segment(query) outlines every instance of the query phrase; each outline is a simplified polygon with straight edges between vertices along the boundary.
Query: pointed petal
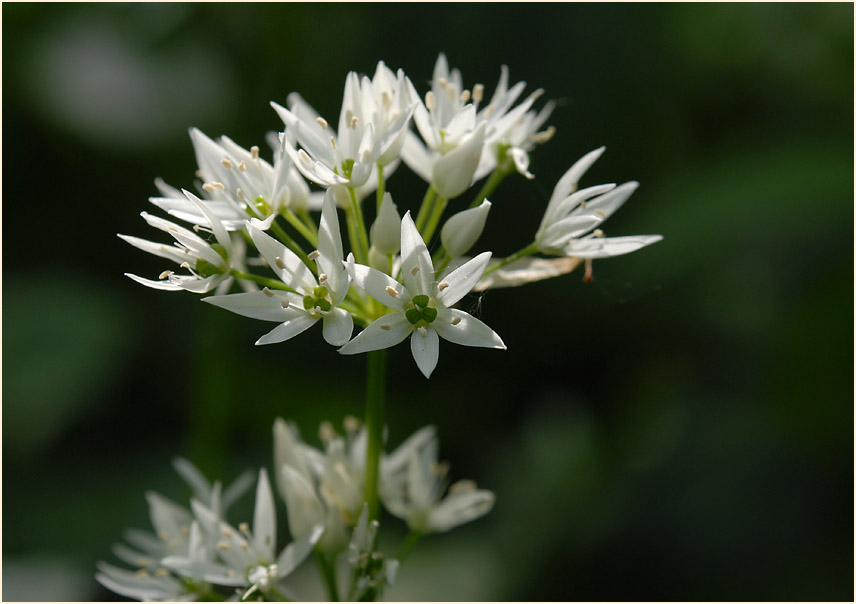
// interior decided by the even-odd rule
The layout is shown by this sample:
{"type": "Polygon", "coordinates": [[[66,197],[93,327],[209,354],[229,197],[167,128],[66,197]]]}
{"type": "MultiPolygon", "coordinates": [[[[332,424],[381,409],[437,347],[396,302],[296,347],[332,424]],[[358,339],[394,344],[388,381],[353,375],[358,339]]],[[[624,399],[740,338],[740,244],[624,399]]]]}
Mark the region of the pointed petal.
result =
{"type": "Polygon", "coordinates": [[[449,307],[453,305],[476,286],[489,261],[491,256],[491,252],[483,252],[449,274],[444,278],[444,282],[448,283],[448,287],[439,292],[438,299],[444,306],[449,307]]]}
{"type": "Polygon", "coordinates": [[[477,129],[458,146],[439,158],[434,165],[432,173],[432,182],[440,196],[447,199],[453,199],[468,189],[473,179],[483,149],[486,124],[482,122],[477,129]]]}
{"type": "Polygon", "coordinates": [[[268,321],[285,322],[305,314],[304,311],[291,308],[283,308],[282,302],[300,303],[298,297],[293,295],[289,297],[283,293],[268,290],[274,295],[270,296],[262,291],[248,292],[218,296],[210,296],[202,299],[202,301],[246,317],[268,321]]]}
{"type": "Polygon", "coordinates": [[[609,238],[589,238],[572,240],[563,252],[568,256],[579,258],[605,258],[634,252],[648,245],[658,242],[663,239],[661,235],[640,235],[609,238]]]}
{"type": "Polygon", "coordinates": [[[269,265],[280,277],[282,281],[293,288],[308,292],[318,285],[312,272],[297,255],[280,242],[255,227],[248,225],[248,231],[257,248],[269,265]]]}
{"type": "Polygon", "coordinates": [[[581,264],[581,259],[564,257],[547,259],[535,257],[525,257],[491,273],[479,281],[473,291],[483,291],[489,289],[520,286],[525,284],[563,275],[571,272],[581,264]]]}
{"type": "Polygon", "coordinates": [[[456,309],[448,309],[444,312],[439,313],[437,319],[431,324],[441,337],[451,342],[466,346],[482,347],[498,349],[507,349],[499,336],[487,325],[463,311],[456,309]],[[461,319],[453,326],[452,320],[461,319]]]}
{"type": "Polygon", "coordinates": [[[304,312],[298,314],[293,318],[276,327],[268,333],[257,340],[256,345],[262,345],[283,342],[303,332],[313,325],[318,319],[304,312]]]}
{"type": "Polygon", "coordinates": [[[434,270],[430,255],[425,244],[408,211],[401,220],[401,271],[404,282],[411,295],[424,294],[430,293],[429,287],[434,280],[434,270]]]}
{"type": "Polygon", "coordinates": [[[318,251],[320,255],[316,260],[320,272],[327,275],[327,285],[331,292],[336,303],[340,302],[346,296],[349,285],[347,273],[343,265],[344,255],[337,211],[332,191],[328,189],[324,199],[318,235],[318,251]]]}
{"type": "Polygon", "coordinates": [[[474,490],[476,491],[465,492],[449,495],[430,511],[428,522],[428,529],[434,531],[443,532],[470,521],[477,519],[490,511],[494,505],[495,497],[492,492],[485,490],[474,490]]]}
{"type": "Polygon", "coordinates": [[[173,466],[177,472],[191,488],[197,498],[203,501],[210,501],[211,495],[211,485],[201,472],[187,459],[180,457],[173,458],[173,466]]]}
{"type": "Polygon", "coordinates": [[[349,261],[347,265],[347,269],[355,284],[383,305],[396,310],[402,310],[404,301],[409,299],[411,295],[404,285],[393,279],[388,275],[370,267],[353,263],[353,256],[349,254],[349,261]],[[390,291],[394,291],[396,295],[392,295],[390,291]]]}
{"type": "Polygon", "coordinates": [[[264,553],[266,559],[273,559],[275,550],[276,528],[276,518],[273,493],[271,489],[266,470],[262,468],[259,473],[259,478],[256,496],[253,524],[253,532],[254,544],[257,550],[264,553]]]}
{"type": "Polygon", "coordinates": [[[418,330],[414,331],[410,339],[411,345],[411,351],[415,361],[420,370],[426,378],[430,378],[430,376],[437,364],[439,355],[439,337],[434,329],[428,328],[421,332],[418,330]]]}
{"type": "Polygon", "coordinates": [[[129,273],[124,273],[124,275],[141,284],[154,289],[169,291],[180,291],[184,288],[166,281],[158,281],[146,279],[129,273]]]}
{"type": "Polygon", "coordinates": [[[380,317],[368,326],[353,339],[338,350],[342,354],[356,354],[395,346],[406,338],[414,328],[407,320],[403,311],[399,311],[380,317]]]}
{"type": "Polygon", "coordinates": [[[323,338],[330,344],[334,346],[341,346],[349,340],[352,334],[353,328],[353,319],[350,313],[340,308],[334,308],[323,317],[323,338]]]}
{"type": "Polygon", "coordinates": [[[276,561],[277,567],[277,577],[281,578],[291,573],[311,552],[313,548],[320,538],[324,529],[324,525],[317,525],[304,536],[288,545],[279,556],[276,561]]]}

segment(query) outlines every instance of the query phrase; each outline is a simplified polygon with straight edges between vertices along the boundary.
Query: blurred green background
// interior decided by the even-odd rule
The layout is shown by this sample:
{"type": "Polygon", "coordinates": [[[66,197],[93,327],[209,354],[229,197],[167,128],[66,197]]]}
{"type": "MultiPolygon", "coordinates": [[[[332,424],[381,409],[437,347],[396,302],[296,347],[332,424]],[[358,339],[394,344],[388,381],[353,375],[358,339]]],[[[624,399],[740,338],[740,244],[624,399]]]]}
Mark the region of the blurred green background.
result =
{"type": "MultiPolygon", "coordinates": [[[[372,73],[378,60],[403,68],[423,94],[440,50],[462,71],[467,87],[482,81],[490,94],[504,62],[512,75],[560,102],[551,120],[558,135],[533,155],[534,182],[512,177],[497,193],[481,248],[505,256],[529,241],[557,178],[579,157],[602,144],[608,147],[583,184],[639,180],[643,186],[606,226],[608,235],[663,233],[664,241],[630,256],[595,262],[595,283],[582,284],[580,274],[463,301],[504,337],[505,353],[442,345],[438,370],[425,382],[403,345],[390,354],[389,439],[394,446],[423,424],[436,423],[453,478],[473,478],[499,498],[492,514],[452,533],[427,539],[412,554],[388,598],[430,600],[853,600],[853,4],[807,4],[383,4],[3,5],[3,597],[7,600],[112,600],[93,580],[94,566],[127,527],[148,528],[147,488],[183,502],[190,493],[169,466],[173,455],[186,455],[212,476],[232,480],[242,469],[271,464],[271,425],[277,415],[295,419],[315,445],[318,422],[362,414],[363,357],[341,357],[314,332],[274,347],[251,345],[269,326],[204,305],[192,294],[151,291],[122,276],[127,271],[151,277],[166,267],[116,238],[116,232],[156,238],[140,217],[158,175],[174,186],[191,187],[195,165],[187,127],[228,136],[248,148],[282,125],[268,103],[297,90],[327,118],[337,117],[347,71],[372,73]]],[[[400,209],[415,209],[424,188],[402,168],[388,183],[400,209]]],[[[318,596],[311,570],[293,578],[305,598],[318,596]]],[[[384,524],[390,550],[404,534],[398,520],[384,524]]]]}

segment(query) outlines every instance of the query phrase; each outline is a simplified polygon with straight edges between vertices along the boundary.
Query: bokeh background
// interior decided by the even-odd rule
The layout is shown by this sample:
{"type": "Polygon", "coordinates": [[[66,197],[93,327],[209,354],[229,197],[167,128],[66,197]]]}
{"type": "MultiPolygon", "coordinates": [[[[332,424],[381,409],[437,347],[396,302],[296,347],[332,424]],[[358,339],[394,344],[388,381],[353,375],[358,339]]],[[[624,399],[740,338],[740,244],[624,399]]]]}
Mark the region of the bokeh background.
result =
{"type": "MultiPolygon", "coordinates": [[[[244,469],[271,464],[271,425],[276,416],[295,419],[313,444],[320,420],[362,414],[364,357],[341,357],[315,333],[270,348],[251,345],[268,326],[201,304],[194,295],[147,290],[122,276],[126,271],[155,276],[164,264],[118,240],[116,233],[156,237],[140,217],[157,175],[176,186],[191,187],[195,165],[187,127],[264,147],[265,133],[282,125],[267,103],[297,90],[325,116],[337,117],[346,72],[372,73],[378,60],[403,68],[423,93],[440,50],[462,71],[466,86],[482,81],[491,92],[501,65],[560,103],[552,118],[557,137],[533,154],[534,182],[512,177],[497,193],[481,248],[507,255],[530,240],[555,181],[579,156],[603,144],[608,148],[583,183],[639,180],[643,185],[607,226],[608,235],[663,233],[664,241],[634,255],[596,262],[594,284],[583,284],[580,274],[464,300],[509,344],[507,353],[441,345],[440,365],[430,381],[422,379],[405,346],[390,354],[389,439],[394,446],[423,424],[435,423],[454,478],[473,478],[499,497],[491,515],[449,534],[426,539],[412,554],[388,598],[430,600],[853,600],[853,4],[783,4],[381,4],[3,4],[3,597],[7,600],[113,600],[93,579],[96,560],[116,562],[109,549],[126,527],[148,528],[146,489],[185,501],[190,492],[170,468],[173,455],[188,456],[210,476],[231,480],[244,469]]],[[[415,208],[424,188],[402,168],[388,183],[400,209],[415,208]]],[[[306,598],[320,595],[311,569],[293,580],[306,598]]],[[[392,518],[383,533],[390,552],[404,531],[392,518]]]]}

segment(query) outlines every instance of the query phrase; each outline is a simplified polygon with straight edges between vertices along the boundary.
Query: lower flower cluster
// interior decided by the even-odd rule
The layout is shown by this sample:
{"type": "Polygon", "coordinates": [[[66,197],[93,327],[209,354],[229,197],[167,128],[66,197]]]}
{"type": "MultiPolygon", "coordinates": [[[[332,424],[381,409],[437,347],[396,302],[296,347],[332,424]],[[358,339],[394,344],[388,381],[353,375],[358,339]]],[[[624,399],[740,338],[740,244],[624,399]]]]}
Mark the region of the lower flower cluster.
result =
{"type": "MultiPolygon", "coordinates": [[[[329,598],[356,601],[377,599],[394,580],[401,560],[386,557],[376,548],[377,520],[371,520],[363,495],[367,430],[353,416],[344,420],[344,434],[339,434],[330,423],[322,423],[319,432],[323,447],[319,449],[303,442],[294,426],[278,418],[274,425],[274,485],[263,467],[258,474],[252,522],[229,523],[226,512],[252,487],[255,476],[247,471],[225,490],[220,482],[210,483],[191,462],[177,457],[173,466],[193,491],[187,507],[152,492],[147,493],[153,533],[130,529],[125,535],[128,545],[116,544],[112,552],[133,569],[122,568],[101,561],[96,578],[105,587],[122,596],[143,601],[279,601],[299,599],[288,587],[287,577],[313,553],[326,580],[329,598]],[[280,550],[277,546],[278,526],[275,492],[284,503],[291,541],[280,550]],[[340,592],[340,569],[347,568],[348,588],[340,592]]],[[[405,521],[410,531],[407,543],[433,532],[443,532],[487,514],[494,504],[494,494],[477,488],[470,480],[449,485],[447,464],[438,463],[438,439],[433,425],[416,432],[392,452],[381,457],[379,494],[388,513],[405,521]]]]}

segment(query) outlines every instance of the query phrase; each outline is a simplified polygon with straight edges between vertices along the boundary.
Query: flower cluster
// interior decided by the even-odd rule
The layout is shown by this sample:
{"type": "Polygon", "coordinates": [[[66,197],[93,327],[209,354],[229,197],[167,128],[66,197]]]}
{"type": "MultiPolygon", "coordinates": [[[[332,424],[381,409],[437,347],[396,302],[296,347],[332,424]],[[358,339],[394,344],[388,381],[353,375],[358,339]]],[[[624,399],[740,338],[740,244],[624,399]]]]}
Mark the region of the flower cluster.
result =
{"type": "MultiPolygon", "coordinates": [[[[128,530],[125,536],[130,545],[118,544],[113,547],[114,555],[135,569],[125,569],[101,561],[96,578],[102,585],[120,595],[146,601],[185,601],[235,599],[296,600],[285,580],[312,552],[328,571],[333,594],[338,594],[338,568],[345,565],[349,571],[348,600],[376,599],[394,580],[400,561],[384,558],[375,543],[378,521],[370,521],[362,490],[365,470],[366,430],[355,417],[344,419],[345,434],[340,436],[328,422],[319,429],[323,451],[301,441],[295,427],[278,418],[274,426],[274,485],[286,507],[291,542],[278,552],[276,498],[265,468],[259,471],[252,525],[246,522],[234,525],[225,520],[229,509],[253,484],[253,475],[247,472],[225,490],[219,482],[212,484],[188,461],[178,457],[173,465],[192,490],[189,509],[154,492],[146,493],[154,532],[128,530]]],[[[405,520],[414,538],[434,532],[442,532],[486,514],[492,508],[494,497],[490,491],[476,489],[470,480],[447,486],[448,466],[437,463],[438,442],[432,425],[414,434],[381,461],[381,500],[391,514],[405,520]]]]}
{"type": "Polygon", "coordinates": [[[412,354],[420,371],[428,378],[438,363],[440,338],[466,346],[505,349],[502,339],[483,322],[454,306],[471,291],[519,285],[564,274],[585,263],[587,280],[591,279],[591,260],[632,252],[659,240],[661,236],[605,237],[601,224],[630,197],[639,183],[611,184],[578,189],[578,181],[605,149],[594,150],[575,163],[556,184],[539,227],[527,245],[501,259],[486,251],[468,257],[485,227],[491,205],[488,199],[504,178],[515,172],[531,179],[529,153],[553,137],[553,127],[542,129],[555,107],[551,102],[536,110],[540,89],[521,99],[526,83],[510,84],[506,66],[488,102],[482,83],[466,89],[461,73],[439,55],[429,90],[422,96],[402,70],[394,72],[380,61],[372,77],[348,74],[336,129],[295,92],[287,97],[287,107],[271,103],[285,125],[282,132],[271,134],[272,164],[262,159],[259,146],[246,150],[225,136],[213,141],[195,128],[190,133],[199,169],[196,194],[156,181],[161,195],[150,202],[190,228],[143,212],[145,221],[175,239],[172,246],[120,234],[129,243],[179,266],[162,271],[157,280],[127,275],[148,287],[213,294],[203,301],[248,317],[278,324],[255,343],[282,343],[321,321],[323,339],[346,355],[392,347],[409,337],[412,354]],[[409,197],[403,216],[388,190],[388,180],[403,162],[429,185],[418,208],[409,197]],[[482,179],[484,183],[470,204],[443,220],[448,205],[482,179]],[[339,216],[344,215],[349,252],[346,256],[339,216]],[[371,228],[366,228],[366,214],[375,214],[371,228]],[[375,192],[375,204],[365,201],[375,192]],[[355,323],[363,329],[354,336],[355,323]]]}

